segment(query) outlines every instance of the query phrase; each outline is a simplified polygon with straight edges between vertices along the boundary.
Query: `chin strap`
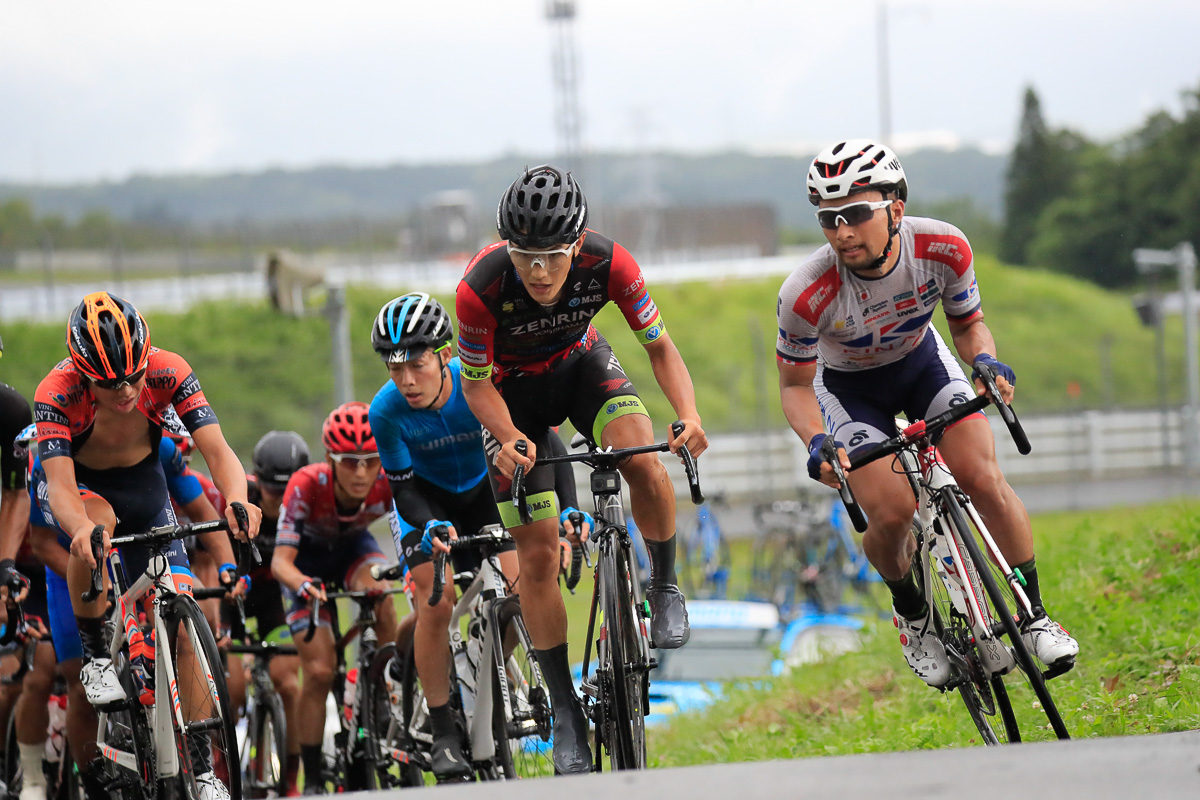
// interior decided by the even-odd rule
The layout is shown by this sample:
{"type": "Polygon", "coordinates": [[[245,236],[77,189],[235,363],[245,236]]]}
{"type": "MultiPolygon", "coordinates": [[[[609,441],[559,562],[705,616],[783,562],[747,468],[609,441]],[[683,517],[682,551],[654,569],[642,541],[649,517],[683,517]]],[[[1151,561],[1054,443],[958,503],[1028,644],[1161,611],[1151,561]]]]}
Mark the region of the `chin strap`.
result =
{"type": "Polygon", "coordinates": [[[443,363],[441,373],[441,381],[439,385],[439,389],[434,398],[425,408],[424,410],[430,410],[438,400],[444,388],[445,379],[448,369],[447,365],[443,363]]]}
{"type": "Polygon", "coordinates": [[[881,271],[886,263],[892,252],[892,244],[895,237],[899,231],[899,225],[894,225],[890,205],[886,209],[888,221],[889,238],[883,252],[865,271],[881,271]]]}

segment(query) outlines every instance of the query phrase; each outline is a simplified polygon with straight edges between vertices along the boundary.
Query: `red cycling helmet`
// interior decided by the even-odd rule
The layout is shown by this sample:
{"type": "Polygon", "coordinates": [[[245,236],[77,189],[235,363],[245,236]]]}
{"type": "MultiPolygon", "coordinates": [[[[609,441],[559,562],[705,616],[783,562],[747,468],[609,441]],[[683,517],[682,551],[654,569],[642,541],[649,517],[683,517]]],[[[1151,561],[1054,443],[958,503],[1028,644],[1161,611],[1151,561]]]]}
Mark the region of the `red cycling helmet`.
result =
{"type": "Polygon", "coordinates": [[[359,401],[352,401],[336,407],[329,415],[322,426],[322,443],[328,453],[374,453],[378,449],[370,427],[369,418],[369,404],[359,401]]]}

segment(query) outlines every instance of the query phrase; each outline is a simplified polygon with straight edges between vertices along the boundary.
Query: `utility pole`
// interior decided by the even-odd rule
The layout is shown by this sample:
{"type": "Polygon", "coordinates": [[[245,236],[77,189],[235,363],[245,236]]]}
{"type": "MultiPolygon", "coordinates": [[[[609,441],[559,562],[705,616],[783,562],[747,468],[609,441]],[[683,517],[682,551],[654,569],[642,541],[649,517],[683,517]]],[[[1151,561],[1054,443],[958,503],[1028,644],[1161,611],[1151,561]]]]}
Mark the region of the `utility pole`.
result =
{"type": "Polygon", "coordinates": [[[546,19],[551,23],[554,40],[552,54],[552,72],[555,94],[555,122],[558,139],[558,150],[559,166],[569,171],[578,171],[580,167],[581,125],[578,98],[576,50],[574,42],[574,22],[576,14],[576,0],[546,0],[545,11],[546,19]]]}
{"type": "Polygon", "coordinates": [[[346,304],[345,289],[344,285],[332,283],[327,286],[327,294],[325,312],[330,325],[332,370],[334,381],[334,404],[340,405],[354,399],[351,353],[349,314],[346,304]]]}
{"type": "Polygon", "coordinates": [[[890,72],[888,48],[887,9],[886,0],[878,0],[877,7],[877,37],[878,71],[880,114],[880,137],[884,145],[891,145],[892,128],[890,104],[890,72]]]}

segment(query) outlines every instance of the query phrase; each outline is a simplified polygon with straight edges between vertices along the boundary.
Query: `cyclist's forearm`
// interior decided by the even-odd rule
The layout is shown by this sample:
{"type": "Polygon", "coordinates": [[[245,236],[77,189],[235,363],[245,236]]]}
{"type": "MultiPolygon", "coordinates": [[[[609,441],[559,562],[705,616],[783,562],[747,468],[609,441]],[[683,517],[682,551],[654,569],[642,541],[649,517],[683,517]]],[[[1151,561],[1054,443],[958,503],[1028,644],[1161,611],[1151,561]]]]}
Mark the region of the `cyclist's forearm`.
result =
{"type": "Polygon", "coordinates": [[[235,557],[226,532],[222,531],[213,531],[197,536],[203,543],[205,548],[212,556],[218,565],[231,563],[235,563],[235,557]]]}
{"type": "Polygon", "coordinates": [[[276,581],[286,586],[294,592],[299,590],[300,585],[308,578],[294,565],[294,560],[298,551],[294,548],[277,543],[271,564],[272,574],[276,581]]]}
{"type": "Polygon", "coordinates": [[[995,340],[981,315],[971,322],[965,325],[959,325],[951,324],[950,331],[955,348],[961,360],[968,364],[972,364],[975,358],[982,353],[987,353],[993,356],[997,356],[995,340]]]}
{"type": "Polygon", "coordinates": [[[16,557],[28,526],[29,508],[29,495],[24,489],[5,489],[0,494],[0,559],[12,559],[16,557]]]}
{"type": "Polygon", "coordinates": [[[418,530],[423,529],[426,523],[435,517],[427,502],[416,489],[412,482],[414,478],[409,478],[403,482],[391,481],[390,486],[397,512],[404,521],[418,530]]]}
{"type": "Polygon", "coordinates": [[[197,429],[193,434],[196,445],[202,454],[209,469],[213,482],[228,504],[235,502],[247,503],[247,484],[244,468],[226,441],[218,425],[213,424],[197,429]]]}
{"type": "Polygon", "coordinates": [[[781,383],[781,401],[784,414],[790,425],[806,445],[818,434],[825,432],[819,402],[816,397],[815,390],[810,386],[781,383]]]}
{"type": "Polygon", "coordinates": [[[73,463],[63,455],[42,461],[47,477],[49,503],[56,521],[63,530],[73,537],[84,530],[90,530],[95,524],[88,516],[75,479],[73,463]]]}
{"type": "Polygon", "coordinates": [[[678,419],[687,419],[699,422],[700,418],[696,405],[694,387],[688,370],[681,355],[668,334],[664,334],[661,338],[645,346],[657,382],[675,412],[678,419]]]}
{"type": "Polygon", "coordinates": [[[489,380],[470,380],[463,378],[462,383],[464,398],[475,417],[480,423],[494,438],[503,443],[518,437],[522,434],[514,425],[507,406],[499,393],[489,380]]]}

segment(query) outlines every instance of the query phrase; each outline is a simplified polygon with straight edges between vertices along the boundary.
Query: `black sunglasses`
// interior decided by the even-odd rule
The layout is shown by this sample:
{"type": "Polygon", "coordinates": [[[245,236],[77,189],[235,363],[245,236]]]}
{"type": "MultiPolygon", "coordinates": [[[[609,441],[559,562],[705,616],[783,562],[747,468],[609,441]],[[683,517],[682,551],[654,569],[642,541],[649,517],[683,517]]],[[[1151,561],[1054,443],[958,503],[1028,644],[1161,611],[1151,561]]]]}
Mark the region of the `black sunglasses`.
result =
{"type": "Polygon", "coordinates": [[[134,373],[123,378],[97,379],[92,381],[94,385],[103,390],[112,391],[118,390],[126,385],[134,385],[139,381],[146,372],[146,368],[142,368],[134,373]]]}

